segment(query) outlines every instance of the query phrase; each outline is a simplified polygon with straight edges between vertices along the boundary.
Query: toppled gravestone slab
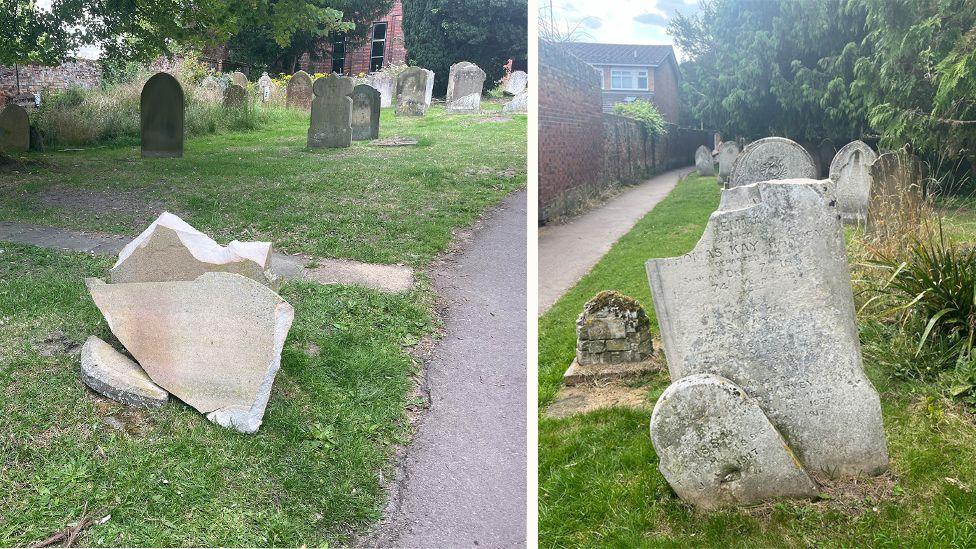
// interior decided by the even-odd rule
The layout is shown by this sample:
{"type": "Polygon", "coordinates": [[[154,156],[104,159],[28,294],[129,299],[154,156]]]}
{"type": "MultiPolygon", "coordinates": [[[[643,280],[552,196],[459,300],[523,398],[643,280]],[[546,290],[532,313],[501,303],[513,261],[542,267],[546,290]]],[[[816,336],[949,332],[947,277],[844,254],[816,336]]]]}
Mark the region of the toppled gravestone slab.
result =
{"type": "Polygon", "coordinates": [[[109,274],[112,283],[183,281],[192,280],[206,272],[230,272],[243,275],[265,284],[271,283],[267,273],[271,263],[271,244],[267,242],[245,242],[233,241],[225,247],[221,246],[208,236],[194,228],[177,216],[165,211],[146,229],[123,248],[115,265],[110,269],[109,274]]]}
{"type": "Polygon", "coordinates": [[[108,284],[97,278],[86,278],[87,289],[113,332],[153,381],[218,424],[246,433],[254,433],[260,427],[275,376],[280,366],[281,351],[294,317],[293,307],[267,287],[249,278],[234,273],[212,272],[204,274],[192,281],[182,281],[108,284]]]}
{"type": "Polygon", "coordinates": [[[818,492],[816,486],[760,407],[759,403],[734,383],[722,377],[708,374],[697,374],[680,379],[667,388],[656,404],[651,418],[651,434],[653,443],[660,460],[659,470],[681,499],[707,511],[735,505],[751,505],[778,499],[815,497],[818,492]]]}
{"type": "Polygon", "coordinates": [[[129,358],[93,334],[86,340],[81,352],[81,377],[84,383],[93,390],[111,399],[127,405],[146,408],[155,408],[167,403],[168,393],[153,382],[143,369],[129,358]]]}
{"type": "Polygon", "coordinates": [[[817,179],[818,169],[813,159],[807,151],[796,142],[780,137],[768,137],[749,143],[738,157],[733,166],[727,182],[727,187],[735,187],[764,181],[800,178],[817,179]]]}
{"type": "Polygon", "coordinates": [[[718,211],[713,213],[697,246],[685,256],[649,260],[646,266],[671,379],[677,380],[703,372],[728,378],[757,400],[772,424],[778,429],[807,471],[837,476],[878,474],[887,468],[888,460],[879,397],[863,370],[843,229],[829,196],[830,181],[789,180],[766,182],[724,190],[718,211]]]}
{"type": "Polygon", "coordinates": [[[632,377],[646,371],[657,369],[657,364],[650,361],[653,355],[649,320],[643,307],[633,298],[612,290],[599,293],[586,303],[576,322],[577,346],[575,359],[564,375],[564,385],[574,385],[580,382],[632,377]]]}
{"type": "Polygon", "coordinates": [[[528,102],[528,91],[526,90],[521,91],[511,100],[503,105],[502,112],[509,113],[523,113],[527,112],[528,102]]]}
{"type": "Polygon", "coordinates": [[[711,152],[706,146],[702,145],[695,151],[695,163],[697,172],[699,176],[711,176],[715,175],[714,162],[711,152]]]}
{"type": "Polygon", "coordinates": [[[849,143],[840,149],[830,162],[829,177],[834,183],[834,193],[837,200],[837,207],[843,221],[847,223],[863,223],[867,217],[869,200],[871,189],[871,178],[870,167],[877,159],[877,154],[866,144],[860,140],[856,140],[849,143]]]}
{"type": "Polygon", "coordinates": [[[724,183],[728,178],[736,159],[741,151],[739,145],[734,141],[724,141],[718,147],[717,161],[719,165],[718,178],[718,183],[724,183]]]}

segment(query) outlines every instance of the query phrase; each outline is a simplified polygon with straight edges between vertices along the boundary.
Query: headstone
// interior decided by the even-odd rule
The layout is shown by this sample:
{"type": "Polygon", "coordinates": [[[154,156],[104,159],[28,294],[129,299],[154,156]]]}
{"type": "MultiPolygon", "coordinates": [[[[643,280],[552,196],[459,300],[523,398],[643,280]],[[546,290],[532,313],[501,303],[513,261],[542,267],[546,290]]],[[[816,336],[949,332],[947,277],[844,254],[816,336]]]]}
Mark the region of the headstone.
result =
{"type": "Polygon", "coordinates": [[[249,80],[246,75],[239,71],[234,71],[230,76],[232,83],[240,86],[246,88],[249,83],[249,80]]]}
{"type": "Polygon", "coordinates": [[[368,76],[366,83],[380,91],[381,97],[381,108],[387,108],[393,106],[393,98],[395,90],[395,77],[386,71],[381,71],[368,76]]]}
{"type": "Polygon", "coordinates": [[[514,71],[508,78],[504,89],[504,93],[510,95],[517,95],[526,90],[527,84],[527,74],[523,71],[514,71]]]}
{"type": "Polygon", "coordinates": [[[244,108],[247,104],[247,97],[245,88],[237,84],[232,84],[226,88],[224,92],[223,105],[228,108],[244,108]]]}
{"type": "Polygon", "coordinates": [[[741,151],[739,146],[736,141],[725,141],[717,146],[718,153],[717,160],[719,165],[718,178],[719,183],[724,183],[728,178],[736,159],[741,151]]]}
{"type": "Polygon", "coordinates": [[[502,111],[508,113],[526,113],[528,105],[528,90],[524,90],[518,94],[510,101],[503,106],[502,111]]]}
{"type": "Polygon", "coordinates": [[[221,91],[226,87],[222,85],[221,80],[220,80],[212,75],[208,75],[202,79],[199,84],[199,87],[206,89],[212,90],[221,91]]]}
{"type": "Polygon", "coordinates": [[[909,229],[918,226],[922,220],[922,213],[925,196],[923,187],[921,166],[917,159],[904,149],[900,151],[881,154],[870,167],[871,188],[869,195],[866,228],[867,233],[876,237],[897,236],[905,233],[909,229]]]}
{"type": "Polygon", "coordinates": [[[153,382],[139,365],[96,336],[91,335],[82,348],[80,360],[81,364],[81,379],[88,387],[110,399],[131,406],[146,408],[157,408],[168,402],[168,393],[153,382]]]}
{"type": "Polygon", "coordinates": [[[220,425],[246,433],[254,433],[260,427],[275,376],[280,366],[281,351],[294,317],[294,309],[269,288],[249,278],[233,273],[211,272],[190,281],[182,281],[108,284],[97,278],[86,278],[87,289],[115,335],[154,382],[220,425]]]}
{"type": "Polygon", "coordinates": [[[350,96],[353,92],[354,82],[351,78],[334,75],[317,79],[312,87],[315,95],[311,108],[311,119],[307,144],[308,148],[336,148],[349,147],[351,143],[351,127],[353,100],[350,96]]]}
{"type": "Polygon", "coordinates": [[[655,406],[651,421],[652,441],[659,458],[659,470],[680,498],[703,510],[713,510],[736,505],[748,506],[779,499],[794,498],[812,498],[819,493],[816,486],[755,399],[734,383],[720,376],[708,374],[696,374],[678,380],[666,389],[655,406]]]}
{"type": "Polygon", "coordinates": [[[463,61],[451,65],[446,98],[448,112],[455,113],[475,113],[480,111],[480,101],[486,76],[485,72],[473,63],[463,61]]]}
{"type": "Polygon", "coordinates": [[[0,111],[0,151],[11,152],[28,152],[30,145],[30,127],[28,113],[23,107],[9,102],[0,111]]]}
{"type": "Polygon", "coordinates": [[[277,87],[276,85],[267,72],[264,72],[257,82],[258,90],[263,102],[269,101],[277,87]]]}
{"type": "Polygon", "coordinates": [[[286,89],[286,106],[291,108],[310,110],[312,101],[312,81],[309,75],[303,71],[297,71],[289,80],[286,89]]]}
{"type": "Polygon", "coordinates": [[[701,176],[715,176],[714,161],[711,152],[708,147],[702,145],[695,151],[695,163],[698,175],[701,176]]]}
{"type": "MultiPolygon", "coordinates": [[[[829,181],[787,180],[763,182],[725,189],[717,212],[712,214],[701,239],[691,253],[678,257],[649,260],[646,267],[671,379],[676,381],[695,374],[709,374],[726,378],[755,400],[807,472],[837,476],[878,474],[887,468],[888,460],[879,396],[864,373],[842,226],[836,212],[829,181]]],[[[660,447],[659,455],[675,451],[660,447]]]]}
{"type": "Polygon", "coordinates": [[[576,321],[577,347],[575,360],[564,375],[564,382],[569,385],[588,380],[627,377],[656,367],[647,363],[653,354],[649,320],[643,307],[634,299],[614,291],[603,291],[587,302],[576,321]]]}
{"type": "Polygon", "coordinates": [[[400,73],[396,79],[396,102],[395,115],[400,116],[424,116],[426,109],[425,98],[427,74],[424,69],[417,67],[409,67],[400,73]]]}
{"type": "Polygon", "coordinates": [[[143,157],[182,157],[184,140],[184,94],[181,86],[177,79],[168,73],[162,72],[150,77],[142,89],[140,102],[141,153],[143,157]]]}
{"type": "Polygon", "coordinates": [[[245,242],[233,241],[224,247],[177,216],[168,212],[164,212],[138,236],[124,247],[109,274],[112,283],[182,281],[192,280],[207,272],[230,272],[246,276],[265,284],[271,283],[267,273],[271,265],[271,244],[267,242],[245,242]]]}
{"type": "Polygon", "coordinates": [[[834,192],[837,202],[837,207],[843,221],[847,223],[864,223],[867,217],[871,186],[871,176],[870,167],[878,158],[877,154],[866,144],[859,140],[848,143],[836,153],[830,165],[829,178],[834,182],[834,192]]]}
{"type": "Polygon", "coordinates": [[[351,124],[352,140],[371,140],[378,139],[381,95],[378,90],[366,84],[359,84],[353,88],[352,99],[353,103],[352,110],[351,124]]]}
{"type": "Polygon", "coordinates": [[[727,187],[735,187],[763,181],[802,178],[817,179],[817,167],[809,153],[794,141],[780,137],[768,137],[753,142],[746,146],[735,162],[727,182],[727,187]]]}
{"type": "Polygon", "coordinates": [[[432,101],[432,92],[434,85],[434,81],[435,75],[432,70],[424,69],[427,74],[427,77],[424,102],[429,109],[432,101]]]}

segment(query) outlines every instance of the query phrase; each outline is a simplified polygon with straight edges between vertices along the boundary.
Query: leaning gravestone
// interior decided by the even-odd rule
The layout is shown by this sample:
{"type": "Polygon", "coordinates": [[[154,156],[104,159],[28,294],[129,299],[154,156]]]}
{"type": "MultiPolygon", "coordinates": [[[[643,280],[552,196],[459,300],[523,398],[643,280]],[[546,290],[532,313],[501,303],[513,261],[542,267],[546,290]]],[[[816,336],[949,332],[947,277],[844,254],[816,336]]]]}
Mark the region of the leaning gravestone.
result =
{"type": "Polygon", "coordinates": [[[368,76],[366,83],[380,91],[381,97],[381,107],[385,108],[393,106],[393,99],[395,88],[395,77],[386,71],[381,71],[368,76]]]}
{"type": "Polygon", "coordinates": [[[601,292],[588,301],[576,321],[577,347],[576,356],[563,378],[565,385],[573,385],[582,381],[630,377],[655,368],[656,364],[649,362],[653,354],[649,320],[643,307],[634,299],[612,290],[601,292]]]}
{"type": "Polygon", "coordinates": [[[246,106],[247,102],[246,89],[238,84],[232,84],[224,91],[223,106],[229,108],[241,108],[246,106]]]}
{"type": "Polygon", "coordinates": [[[140,104],[141,151],[142,157],[182,157],[184,138],[184,94],[179,82],[170,74],[162,72],[150,77],[141,91],[140,104]]]}
{"type": "Polygon", "coordinates": [[[354,82],[352,78],[337,76],[328,76],[316,80],[313,86],[314,98],[311,108],[311,119],[307,144],[308,148],[336,148],[349,147],[351,143],[351,126],[353,101],[350,96],[353,92],[354,82]]]}
{"type": "Polygon", "coordinates": [[[446,100],[448,113],[476,113],[480,111],[480,102],[483,91],[483,86],[486,76],[485,72],[473,63],[464,61],[453,64],[450,69],[446,100]]]}
{"type": "Polygon", "coordinates": [[[527,83],[527,73],[520,71],[514,71],[509,76],[506,82],[504,93],[510,95],[517,95],[526,89],[527,83]]]}
{"type": "Polygon", "coordinates": [[[768,137],[756,141],[746,146],[735,162],[727,182],[729,188],[764,181],[800,178],[816,179],[818,175],[816,164],[808,152],[794,141],[780,137],[768,137]]]}
{"type": "Polygon", "coordinates": [[[267,72],[264,72],[257,82],[258,92],[263,101],[267,101],[271,99],[271,97],[275,95],[275,91],[277,87],[274,82],[270,77],[267,72]]]}
{"type": "Polygon", "coordinates": [[[0,151],[13,152],[27,152],[30,147],[30,127],[28,113],[24,108],[10,102],[0,110],[0,151]]]}
{"type": "Polygon", "coordinates": [[[427,74],[424,69],[417,67],[409,67],[400,73],[396,79],[396,102],[395,115],[400,116],[423,116],[426,110],[425,97],[427,74]]]}
{"type": "Polygon", "coordinates": [[[714,162],[711,152],[706,146],[702,145],[695,151],[695,163],[698,175],[701,176],[711,176],[715,175],[714,162]]]}
{"type": "Polygon", "coordinates": [[[435,74],[432,70],[424,69],[427,74],[427,79],[426,83],[425,96],[424,100],[427,107],[429,108],[431,104],[432,100],[432,94],[434,83],[435,74]]]}
{"type": "Polygon", "coordinates": [[[289,80],[286,89],[286,106],[291,108],[310,110],[312,101],[312,81],[310,76],[304,71],[298,71],[289,80]]]}
{"type": "Polygon", "coordinates": [[[728,178],[736,159],[741,151],[739,146],[736,141],[724,141],[716,147],[718,151],[717,158],[719,166],[718,177],[718,183],[724,183],[728,178]]]}
{"type": "MultiPolygon", "coordinates": [[[[830,197],[829,181],[787,180],[763,182],[726,189],[698,244],[688,255],[648,261],[646,266],[670,374],[674,382],[699,373],[727,379],[754,400],[808,473],[826,474],[832,477],[881,473],[888,463],[879,396],[863,372],[843,230],[830,197]]],[[[707,426],[669,427],[671,433],[698,433],[694,436],[676,438],[657,431],[652,420],[652,437],[659,455],[685,456],[689,445],[714,451],[732,481],[749,471],[751,457],[728,445],[722,430],[707,426]]],[[[698,475],[701,486],[712,486],[710,497],[722,502],[724,486],[715,486],[704,470],[696,473],[691,463],[672,462],[661,470],[671,483],[688,482],[688,475],[698,475]]],[[[796,485],[773,486],[763,495],[789,497],[796,485]]],[[[730,435],[732,441],[755,434],[741,431],[730,435]]],[[[755,450],[763,454],[770,449],[761,446],[755,450]]]]}
{"type": "Polygon", "coordinates": [[[502,111],[506,113],[523,113],[527,112],[528,102],[528,90],[524,90],[518,94],[510,101],[503,106],[502,111]]]}
{"type": "Polygon", "coordinates": [[[240,86],[246,88],[249,82],[249,80],[246,75],[239,71],[234,71],[230,76],[232,83],[240,86]]]}
{"type": "Polygon", "coordinates": [[[838,210],[844,222],[849,223],[862,223],[866,221],[871,187],[871,178],[870,167],[877,159],[877,154],[866,144],[859,140],[849,143],[840,149],[833,158],[829,171],[829,178],[834,184],[834,189],[838,210]]]}
{"type": "Polygon", "coordinates": [[[919,225],[921,221],[925,194],[922,185],[922,175],[921,166],[917,159],[903,148],[899,151],[882,154],[869,166],[871,183],[867,210],[866,233],[876,236],[898,236],[919,225]]]}
{"type": "Polygon", "coordinates": [[[378,138],[379,130],[380,105],[381,99],[380,92],[368,84],[359,84],[353,88],[352,97],[352,106],[351,129],[352,140],[370,140],[378,138]]]}

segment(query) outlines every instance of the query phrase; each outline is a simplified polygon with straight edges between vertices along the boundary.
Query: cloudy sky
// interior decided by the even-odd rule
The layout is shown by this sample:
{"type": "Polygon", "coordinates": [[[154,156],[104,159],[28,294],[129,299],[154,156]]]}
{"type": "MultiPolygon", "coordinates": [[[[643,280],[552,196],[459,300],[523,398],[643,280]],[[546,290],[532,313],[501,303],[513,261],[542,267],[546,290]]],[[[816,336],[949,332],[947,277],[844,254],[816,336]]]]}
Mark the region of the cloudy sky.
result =
{"type": "Polygon", "coordinates": [[[686,14],[698,11],[698,0],[540,0],[540,17],[549,18],[549,4],[552,2],[552,15],[561,28],[581,22],[587,36],[582,41],[631,44],[670,44],[674,41],[666,34],[666,28],[669,18],[677,11],[686,14]]]}

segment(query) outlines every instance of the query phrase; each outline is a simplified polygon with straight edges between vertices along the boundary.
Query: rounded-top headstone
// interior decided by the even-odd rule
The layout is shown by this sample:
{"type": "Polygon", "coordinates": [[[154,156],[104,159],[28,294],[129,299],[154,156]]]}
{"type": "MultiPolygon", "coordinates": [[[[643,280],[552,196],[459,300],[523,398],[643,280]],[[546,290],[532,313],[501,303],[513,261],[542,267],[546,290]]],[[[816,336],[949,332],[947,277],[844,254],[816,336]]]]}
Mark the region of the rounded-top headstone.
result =
{"type": "Polygon", "coordinates": [[[840,149],[834,156],[829,168],[829,177],[834,183],[837,206],[842,218],[846,222],[858,223],[866,221],[872,181],[870,167],[877,160],[878,156],[869,146],[860,140],[856,140],[849,143],[840,149]]]}
{"type": "Polygon", "coordinates": [[[30,127],[28,113],[23,107],[9,102],[0,112],[0,151],[13,152],[25,152],[29,150],[30,144],[30,127]]]}
{"type": "Polygon", "coordinates": [[[178,80],[168,73],[162,72],[150,77],[142,89],[140,99],[140,120],[142,157],[181,157],[183,153],[184,135],[184,93],[178,80]]]}
{"type": "Polygon", "coordinates": [[[423,116],[426,111],[425,95],[426,91],[426,83],[428,76],[425,70],[419,67],[409,67],[397,75],[396,82],[396,103],[395,114],[399,116],[423,116]]]}
{"type": "Polygon", "coordinates": [[[727,183],[729,188],[765,181],[789,179],[818,179],[818,171],[814,160],[804,148],[794,141],[780,137],[767,137],[753,142],[746,146],[735,162],[727,183]]]}
{"type": "Polygon", "coordinates": [[[286,107],[308,110],[311,108],[312,96],[312,81],[310,76],[304,71],[297,71],[289,80],[286,89],[286,107]]]}
{"type": "Polygon", "coordinates": [[[322,97],[334,94],[349,95],[353,92],[354,82],[351,78],[334,76],[318,78],[313,84],[313,91],[314,95],[322,97]]]}
{"type": "Polygon", "coordinates": [[[234,71],[230,76],[233,83],[243,87],[246,87],[249,82],[249,80],[246,75],[239,71],[234,71]]]}
{"type": "Polygon", "coordinates": [[[223,106],[230,108],[237,108],[244,107],[247,101],[245,88],[243,86],[236,84],[231,84],[224,92],[223,106]]]}
{"type": "Polygon", "coordinates": [[[707,147],[703,145],[698,147],[695,153],[695,163],[698,175],[701,176],[711,176],[715,175],[714,166],[714,160],[712,156],[711,150],[707,147]]]}

